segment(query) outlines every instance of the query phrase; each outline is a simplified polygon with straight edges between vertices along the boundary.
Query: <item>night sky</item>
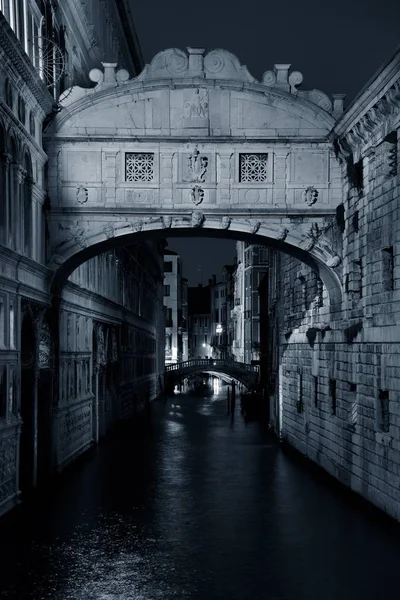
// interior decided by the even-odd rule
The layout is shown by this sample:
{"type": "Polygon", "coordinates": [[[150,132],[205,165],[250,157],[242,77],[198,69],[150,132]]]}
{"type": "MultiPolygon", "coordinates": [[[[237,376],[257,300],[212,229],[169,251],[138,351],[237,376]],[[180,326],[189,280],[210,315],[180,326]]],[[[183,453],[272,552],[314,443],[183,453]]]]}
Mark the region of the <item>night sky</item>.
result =
{"type": "MultiPolygon", "coordinates": [[[[304,80],[301,89],[320,89],[329,95],[333,93],[347,93],[346,104],[350,102],[384,62],[389,59],[400,42],[400,0],[297,0],[232,2],[232,0],[203,0],[197,3],[186,0],[153,0],[148,2],[131,2],[134,21],[146,64],[161,50],[173,47],[184,49],[188,46],[210,49],[223,48],[235,54],[255,78],[260,79],[265,71],[273,69],[274,63],[290,63],[293,69],[302,72],[304,80]]],[[[169,248],[182,254],[185,274],[195,286],[199,280],[198,265],[202,264],[203,284],[213,272],[218,274],[224,264],[231,263],[234,253],[234,242],[221,240],[192,239],[185,246],[184,239],[170,241],[169,248]]]]}

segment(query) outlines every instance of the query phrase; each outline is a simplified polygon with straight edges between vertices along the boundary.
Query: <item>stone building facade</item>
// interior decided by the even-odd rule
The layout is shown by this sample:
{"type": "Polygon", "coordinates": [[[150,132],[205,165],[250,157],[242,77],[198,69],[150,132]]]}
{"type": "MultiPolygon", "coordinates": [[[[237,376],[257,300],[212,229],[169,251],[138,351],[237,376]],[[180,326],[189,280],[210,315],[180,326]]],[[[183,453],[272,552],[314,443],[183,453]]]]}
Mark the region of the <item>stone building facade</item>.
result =
{"type": "Polygon", "coordinates": [[[400,125],[400,52],[397,52],[368,83],[333,127],[330,138],[341,166],[341,173],[336,175],[343,183],[343,201],[337,208],[337,221],[342,239],[342,261],[337,267],[343,287],[343,302],[335,308],[329,306],[324,288],[317,274],[302,263],[283,254],[281,261],[280,295],[282,302],[280,308],[279,391],[276,407],[277,428],[283,438],[342,482],[394,517],[400,519],[399,491],[400,487],[400,353],[400,213],[399,129],[400,125]]]}
{"type": "Polygon", "coordinates": [[[48,220],[52,199],[48,194],[47,155],[42,143],[43,128],[59,109],[58,98],[65,88],[76,83],[86,83],[88,71],[107,58],[118,60],[133,72],[139,72],[143,65],[127,3],[104,0],[89,2],[55,2],[48,0],[2,0],[0,7],[0,516],[17,503],[21,493],[33,487],[55,469],[61,469],[106,433],[118,419],[130,417],[158,393],[164,368],[164,324],[162,308],[162,245],[154,240],[141,247],[112,248],[84,263],[64,280],[63,289],[57,295],[51,289],[51,272],[46,265],[50,248],[48,220]],[[104,12],[107,16],[107,33],[101,30],[105,25],[104,12]]]}
{"type": "Polygon", "coordinates": [[[218,282],[214,274],[211,281],[211,293],[210,299],[211,305],[211,336],[212,358],[221,359],[232,359],[232,354],[233,332],[231,315],[234,299],[234,282],[233,277],[234,265],[224,265],[221,272],[221,276],[218,282]]]}
{"type": "Polygon", "coordinates": [[[165,330],[165,363],[169,364],[187,360],[188,350],[187,315],[183,315],[187,308],[187,300],[186,281],[182,276],[182,266],[180,256],[172,251],[164,250],[164,305],[166,309],[165,330]]]}

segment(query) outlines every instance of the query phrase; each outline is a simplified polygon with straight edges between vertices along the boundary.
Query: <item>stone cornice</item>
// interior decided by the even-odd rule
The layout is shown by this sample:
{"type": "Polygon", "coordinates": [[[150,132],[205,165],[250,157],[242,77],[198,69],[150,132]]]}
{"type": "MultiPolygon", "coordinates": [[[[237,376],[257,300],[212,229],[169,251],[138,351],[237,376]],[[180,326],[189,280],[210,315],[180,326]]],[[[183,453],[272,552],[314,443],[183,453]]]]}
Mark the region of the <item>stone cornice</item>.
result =
{"type": "Polygon", "coordinates": [[[400,80],[400,48],[399,46],[393,56],[376,72],[352,101],[334,127],[335,134],[339,136],[344,134],[350,130],[360,118],[382,98],[386,91],[393,86],[396,82],[400,80]]]}
{"type": "MultiPolygon", "coordinates": [[[[88,143],[96,142],[103,143],[126,143],[128,139],[133,146],[138,143],[151,144],[160,144],[175,143],[180,145],[186,143],[218,145],[228,144],[232,145],[239,144],[242,146],[244,141],[246,145],[257,144],[262,144],[263,146],[276,145],[289,148],[294,141],[297,146],[305,145],[309,148],[311,143],[319,146],[324,145],[331,148],[331,140],[326,137],[301,137],[296,136],[290,137],[279,136],[271,137],[266,136],[258,138],[246,136],[220,136],[216,137],[188,136],[170,136],[172,135],[146,136],[142,135],[134,136],[128,134],[124,136],[120,135],[103,135],[105,134],[93,135],[85,134],[84,140],[88,143]]],[[[72,144],[78,142],[82,145],[82,136],[78,135],[71,135],[46,133],[43,137],[45,144],[57,145],[62,142],[69,142],[72,144]]],[[[120,151],[116,148],[111,151],[116,154],[120,151]]]]}
{"type": "Polygon", "coordinates": [[[28,57],[4,16],[0,12],[0,60],[10,64],[16,73],[20,76],[22,80],[31,92],[36,100],[41,110],[43,118],[47,114],[51,113],[54,105],[54,101],[51,95],[39,76],[36,70],[28,57]]]}
{"type": "Polygon", "coordinates": [[[344,156],[348,156],[352,152],[359,154],[362,148],[378,143],[397,123],[400,115],[400,47],[394,55],[373,77],[353,101],[334,127],[331,133],[331,139],[338,141],[339,148],[344,156]]]}

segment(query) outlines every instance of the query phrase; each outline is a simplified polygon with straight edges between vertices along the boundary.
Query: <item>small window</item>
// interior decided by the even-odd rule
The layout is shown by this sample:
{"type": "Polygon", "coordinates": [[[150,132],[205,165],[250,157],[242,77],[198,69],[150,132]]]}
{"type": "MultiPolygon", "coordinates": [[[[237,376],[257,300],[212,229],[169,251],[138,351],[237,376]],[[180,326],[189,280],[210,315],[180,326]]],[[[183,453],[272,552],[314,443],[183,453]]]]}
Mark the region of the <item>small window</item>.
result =
{"type": "Polygon", "coordinates": [[[378,397],[378,424],[380,429],[384,432],[388,432],[390,426],[389,403],[389,391],[386,389],[382,390],[379,390],[378,397]]]}
{"type": "Polygon", "coordinates": [[[18,98],[18,117],[22,124],[23,123],[25,126],[26,113],[25,102],[21,95],[18,98]]]}
{"type": "Polygon", "coordinates": [[[173,268],[172,261],[165,261],[164,264],[164,272],[172,272],[173,270],[173,268]]]}
{"type": "Polygon", "coordinates": [[[359,211],[357,210],[355,210],[353,214],[352,221],[353,230],[354,232],[358,232],[359,230],[359,211]]]}
{"type": "Polygon", "coordinates": [[[337,407],[336,384],[336,380],[334,379],[329,379],[329,393],[331,401],[331,413],[332,415],[336,415],[337,407]]]}
{"type": "Polygon", "coordinates": [[[268,178],[267,168],[268,162],[268,155],[260,153],[249,154],[240,154],[240,174],[239,178],[240,182],[247,182],[251,183],[260,182],[266,182],[268,178]]]}
{"type": "Polygon", "coordinates": [[[387,135],[384,141],[386,145],[387,155],[387,173],[388,177],[393,177],[397,175],[398,169],[398,149],[397,132],[393,131],[387,135]]]}
{"type": "Polygon", "coordinates": [[[313,377],[314,381],[314,406],[317,407],[318,407],[319,398],[318,381],[318,376],[315,376],[313,377]]]}
{"type": "Polygon", "coordinates": [[[164,296],[170,296],[170,285],[164,285],[164,296]]]}
{"type": "Polygon", "coordinates": [[[382,278],[383,288],[386,292],[394,289],[394,253],[393,246],[382,249],[382,278]]]}
{"type": "Polygon", "coordinates": [[[301,373],[299,373],[298,376],[298,392],[297,396],[296,409],[298,413],[302,413],[303,411],[303,377],[301,373]]]}
{"type": "Polygon", "coordinates": [[[125,153],[126,182],[151,182],[154,178],[154,153],[125,153]]]}
{"type": "Polygon", "coordinates": [[[13,107],[13,92],[11,84],[8,78],[5,81],[5,99],[8,106],[12,109],[13,107]]]}

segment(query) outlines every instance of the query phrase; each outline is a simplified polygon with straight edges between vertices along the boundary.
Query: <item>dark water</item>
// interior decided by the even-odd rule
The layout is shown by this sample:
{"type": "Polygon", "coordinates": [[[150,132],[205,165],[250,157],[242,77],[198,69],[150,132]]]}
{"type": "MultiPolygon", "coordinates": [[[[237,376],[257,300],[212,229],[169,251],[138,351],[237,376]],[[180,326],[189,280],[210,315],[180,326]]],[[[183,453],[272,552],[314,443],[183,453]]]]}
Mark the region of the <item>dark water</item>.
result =
{"type": "Polygon", "coordinates": [[[400,588],[400,538],[397,528],[325,483],[324,479],[291,456],[285,455],[255,422],[245,425],[238,411],[233,422],[226,415],[226,400],[216,396],[206,399],[177,396],[164,404],[155,402],[149,421],[134,433],[126,432],[104,443],[63,475],[51,493],[40,497],[0,527],[0,548],[2,555],[0,578],[1,598],[67,600],[165,600],[192,598],[208,600],[374,600],[398,597],[400,588]]]}

